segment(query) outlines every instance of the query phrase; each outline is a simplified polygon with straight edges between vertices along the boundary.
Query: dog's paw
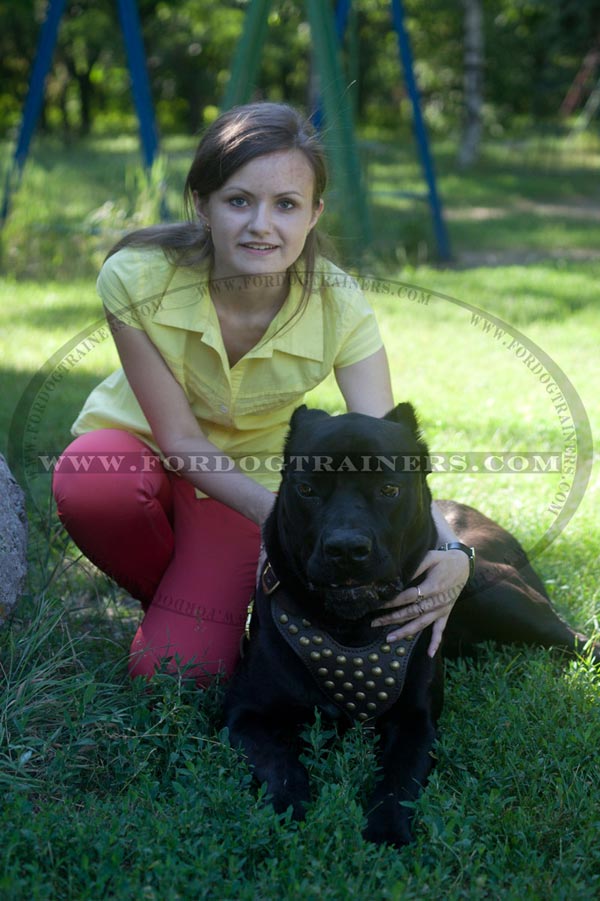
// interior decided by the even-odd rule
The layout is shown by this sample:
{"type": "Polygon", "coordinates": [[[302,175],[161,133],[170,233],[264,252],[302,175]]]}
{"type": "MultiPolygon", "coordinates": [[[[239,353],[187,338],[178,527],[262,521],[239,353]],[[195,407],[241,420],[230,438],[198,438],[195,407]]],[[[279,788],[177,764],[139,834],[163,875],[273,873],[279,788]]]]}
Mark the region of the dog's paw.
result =
{"type": "Polygon", "coordinates": [[[363,832],[363,837],[368,841],[377,844],[387,844],[399,849],[413,843],[413,837],[408,823],[402,824],[401,829],[395,824],[384,823],[373,817],[368,823],[363,832]]]}
{"type": "Polygon", "coordinates": [[[286,821],[289,819],[298,822],[305,820],[306,816],[306,804],[309,802],[293,800],[286,804],[286,800],[281,798],[276,799],[271,799],[271,803],[275,811],[278,815],[283,816],[286,821]]]}
{"type": "Polygon", "coordinates": [[[306,818],[306,806],[310,801],[310,791],[308,775],[304,769],[288,774],[284,780],[276,786],[270,783],[267,794],[267,799],[272,805],[276,813],[282,814],[291,808],[292,819],[299,821],[306,818]]]}
{"type": "Polygon", "coordinates": [[[363,832],[363,837],[368,841],[378,844],[388,844],[399,849],[413,842],[409,811],[390,795],[386,798],[384,802],[374,807],[367,816],[367,824],[363,832]]]}

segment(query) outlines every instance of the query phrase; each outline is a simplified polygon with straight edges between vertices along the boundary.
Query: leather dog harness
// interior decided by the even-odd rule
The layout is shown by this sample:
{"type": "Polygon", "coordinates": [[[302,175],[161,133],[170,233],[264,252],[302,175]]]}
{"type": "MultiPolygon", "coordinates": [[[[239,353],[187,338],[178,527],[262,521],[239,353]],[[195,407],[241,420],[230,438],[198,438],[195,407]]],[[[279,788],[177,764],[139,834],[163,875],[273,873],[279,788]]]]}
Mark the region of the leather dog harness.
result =
{"type": "Polygon", "coordinates": [[[271,616],[281,636],[300,659],[324,694],[348,717],[364,722],[381,716],[398,700],[403,689],[409,661],[416,644],[417,635],[390,644],[384,639],[390,627],[381,627],[372,631],[376,637],[370,644],[361,647],[345,646],[336,641],[327,631],[307,618],[280,584],[268,560],[263,570],[261,581],[262,593],[270,602],[271,616]]]}

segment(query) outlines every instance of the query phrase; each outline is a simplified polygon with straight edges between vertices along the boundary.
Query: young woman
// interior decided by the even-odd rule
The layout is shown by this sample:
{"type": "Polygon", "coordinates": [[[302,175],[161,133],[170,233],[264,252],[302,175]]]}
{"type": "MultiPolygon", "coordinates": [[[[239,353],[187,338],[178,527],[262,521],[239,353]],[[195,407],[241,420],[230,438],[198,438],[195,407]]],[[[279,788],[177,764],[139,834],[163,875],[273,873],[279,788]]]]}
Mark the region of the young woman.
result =
{"type": "MultiPolygon", "coordinates": [[[[315,227],[322,213],[326,174],[323,151],[313,129],[295,110],[283,104],[259,103],[236,108],[220,116],[203,137],[186,180],[185,198],[189,222],[135,231],[117,244],[105,262],[97,284],[123,367],[94,389],[72,429],[76,438],[62,456],[53,479],[59,517],[82,552],[142,603],[145,615],[132,643],[130,673],[151,676],[157,666],[185,667],[201,684],[218,672],[231,673],[237,659],[248,603],[255,585],[261,526],[272,506],[279,475],[265,464],[244,472],[243,459],[265,461],[282,450],[289,417],[306,392],[333,371],[348,409],[380,417],[394,406],[387,360],[372,310],[353,282],[318,253],[315,227]],[[85,456],[92,461],[85,472],[75,471],[71,458],[85,456]]],[[[435,653],[454,600],[468,578],[469,560],[460,550],[430,552],[423,563],[426,581],[398,596],[385,623],[407,625],[390,633],[393,640],[434,623],[430,654],[435,653]]],[[[456,537],[434,506],[442,542],[456,537]]]]}

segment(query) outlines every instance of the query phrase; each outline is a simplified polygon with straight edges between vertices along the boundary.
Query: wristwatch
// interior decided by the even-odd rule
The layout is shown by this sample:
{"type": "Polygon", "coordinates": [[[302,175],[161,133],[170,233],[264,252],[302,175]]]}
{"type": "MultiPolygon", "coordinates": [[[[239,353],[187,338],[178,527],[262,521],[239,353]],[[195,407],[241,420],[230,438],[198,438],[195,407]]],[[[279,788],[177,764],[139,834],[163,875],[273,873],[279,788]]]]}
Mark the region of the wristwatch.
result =
{"type": "Polygon", "coordinates": [[[469,559],[469,578],[473,577],[475,562],[475,548],[466,545],[459,541],[453,541],[441,545],[437,549],[441,551],[454,550],[459,550],[465,553],[469,559]]]}

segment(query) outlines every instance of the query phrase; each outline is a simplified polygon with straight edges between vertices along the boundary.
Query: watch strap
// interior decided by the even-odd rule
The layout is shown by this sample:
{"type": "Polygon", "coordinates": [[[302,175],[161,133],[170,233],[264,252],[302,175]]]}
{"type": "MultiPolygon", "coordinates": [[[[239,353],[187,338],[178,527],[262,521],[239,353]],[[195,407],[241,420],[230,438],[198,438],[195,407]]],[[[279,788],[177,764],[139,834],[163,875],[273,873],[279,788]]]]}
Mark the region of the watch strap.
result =
{"type": "Polygon", "coordinates": [[[469,560],[469,578],[471,578],[474,572],[475,560],[475,547],[470,547],[459,541],[452,541],[441,545],[437,549],[442,551],[453,550],[460,550],[468,556],[469,560]]]}

